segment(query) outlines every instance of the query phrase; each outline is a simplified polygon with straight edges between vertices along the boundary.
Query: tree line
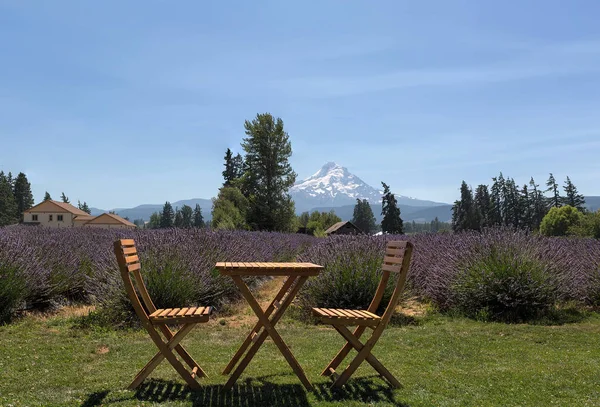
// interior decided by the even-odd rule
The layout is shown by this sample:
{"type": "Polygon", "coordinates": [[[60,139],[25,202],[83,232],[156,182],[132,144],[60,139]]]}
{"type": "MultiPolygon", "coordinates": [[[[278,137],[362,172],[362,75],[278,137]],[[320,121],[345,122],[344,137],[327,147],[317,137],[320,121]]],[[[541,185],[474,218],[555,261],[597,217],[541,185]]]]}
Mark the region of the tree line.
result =
{"type": "Polygon", "coordinates": [[[170,202],[166,201],[161,212],[156,212],[151,215],[148,223],[144,225],[142,220],[137,220],[133,222],[139,227],[144,227],[152,229],[165,228],[178,228],[205,227],[205,223],[203,218],[202,211],[198,203],[193,210],[189,205],[183,205],[180,210],[177,206],[174,210],[170,202]]]}
{"type": "Polygon", "coordinates": [[[546,183],[546,189],[541,189],[532,177],[529,183],[519,187],[513,178],[505,178],[501,172],[497,177],[492,178],[493,183],[489,186],[484,184],[478,185],[474,194],[470,186],[463,180],[460,189],[461,198],[455,202],[452,208],[452,231],[475,230],[480,230],[487,227],[500,226],[508,226],[521,229],[538,230],[542,221],[552,207],[570,206],[582,212],[585,211],[585,197],[580,193],[567,175],[563,188],[565,195],[561,195],[559,185],[551,172],[546,183]]]}
{"type": "Polygon", "coordinates": [[[0,170],[0,226],[4,226],[22,222],[23,218],[23,212],[33,206],[34,202],[30,183],[24,173],[20,172],[15,179],[10,171],[6,174],[0,170]]]}

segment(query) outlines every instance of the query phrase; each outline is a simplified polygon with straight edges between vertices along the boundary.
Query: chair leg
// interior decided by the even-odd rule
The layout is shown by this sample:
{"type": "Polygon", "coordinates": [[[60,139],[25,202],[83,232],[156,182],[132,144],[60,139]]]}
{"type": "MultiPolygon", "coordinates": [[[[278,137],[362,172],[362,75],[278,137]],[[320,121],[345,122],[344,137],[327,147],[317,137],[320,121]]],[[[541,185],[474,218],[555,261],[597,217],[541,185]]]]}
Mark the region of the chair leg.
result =
{"type": "MultiPolygon", "coordinates": [[[[339,365],[346,357],[353,348],[349,343],[346,343],[340,350],[334,358],[327,366],[320,375],[323,376],[331,376],[331,369],[335,370],[339,365]]],[[[366,329],[366,326],[358,326],[355,330],[353,336],[359,339],[366,329]]]]}
{"type": "MultiPolygon", "coordinates": [[[[175,348],[174,348],[183,360],[187,363],[190,368],[196,368],[198,377],[209,377],[200,366],[179,343],[175,348]]],[[[167,340],[171,340],[175,334],[167,325],[160,325],[160,327],[167,340]]]]}
{"type": "MultiPolygon", "coordinates": [[[[385,378],[386,378],[391,385],[395,388],[400,388],[401,384],[383,364],[369,351],[365,359],[373,368],[385,378]]],[[[351,333],[345,326],[334,325],[334,328],[347,340],[350,345],[360,353],[365,346],[360,342],[358,338],[351,333]]],[[[345,381],[342,383],[337,383],[338,386],[344,385],[345,381]]]]}
{"type": "Polygon", "coordinates": [[[194,324],[186,324],[165,343],[153,326],[148,326],[147,329],[152,339],[160,350],[146,365],[138,374],[128,388],[132,390],[138,387],[149,374],[166,358],[173,367],[187,383],[192,388],[196,389],[200,387],[198,383],[190,373],[181,363],[176,357],[173,350],[190,331],[194,326],[194,324]]]}

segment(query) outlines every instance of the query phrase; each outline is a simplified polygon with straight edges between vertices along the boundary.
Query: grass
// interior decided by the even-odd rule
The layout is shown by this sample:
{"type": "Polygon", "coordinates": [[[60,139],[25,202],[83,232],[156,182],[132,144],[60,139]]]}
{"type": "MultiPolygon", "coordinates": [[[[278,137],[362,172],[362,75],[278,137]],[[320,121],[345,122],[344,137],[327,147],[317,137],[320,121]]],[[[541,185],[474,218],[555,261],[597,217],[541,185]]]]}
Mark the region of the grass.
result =
{"type": "Polygon", "coordinates": [[[220,391],[227,378],[219,373],[238,347],[249,327],[250,319],[233,317],[198,326],[183,343],[211,377],[203,380],[200,392],[189,392],[169,364],[163,363],[137,391],[124,390],[135,374],[155,352],[154,346],[144,331],[83,330],[75,328],[72,316],[58,315],[47,318],[27,317],[11,325],[0,327],[0,406],[289,406],[550,406],[600,406],[600,348],[597,343],[600,332],[600,316],[591,313],[581,322],[557,326],[497,324],[436,315],[419,319],[420,324],[389,327],[373,352],[399,379],[404,387],[394,391],[365,363],[343,391],[330,391],[330,381],[318,375],[344,341],[334,330],[326,327],[304,325],[288,319],[281,322],[279,330],[317,390],[307,393],[271,341],[266,343],[246,370],[232,392],[220,391]]]}

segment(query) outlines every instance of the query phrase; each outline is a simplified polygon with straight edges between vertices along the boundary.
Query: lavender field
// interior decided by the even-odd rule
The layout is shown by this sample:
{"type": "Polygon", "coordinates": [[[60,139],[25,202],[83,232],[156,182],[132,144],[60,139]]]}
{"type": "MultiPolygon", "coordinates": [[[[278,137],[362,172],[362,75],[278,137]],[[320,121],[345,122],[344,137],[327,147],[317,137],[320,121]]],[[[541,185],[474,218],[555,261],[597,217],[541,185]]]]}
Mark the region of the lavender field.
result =
{"type": "Polygon", "coordinates": [[[489,298],[476,298],[484,293],[502,306],[513,307],[542,308],[566,302],[582,305],[598,305],[600,301],[600,241],[591,239],[548,238],[522,231],[495,229],[481,233],[441,234],[424,234],[409,236],[343,236],[321,239],[299,234],[218,231],[190,229],[124,231],[77,229],[47,229],[28,227],[0,228],[0,321],[6,322],[24,309],[41,310],[67,303],[97,304],[119,308],[123,312],[110,318],[125,319],[128,310],[111,244],[118,237],[136,238],[148,287],[159,306],[198,303],[220,305],[236,299],[237,291],[229,279],[220,276],[212,269],[216,261],[311,261],[327,267],[319,277],[309,280],[299,298],[300,306],[367,307],[380,276],[380,266],[386,241],[392,239],[409,239],[416,245],[406,293],[432,303],[441,310],[448,310],[476,300],[489,302],[489,298]]]}

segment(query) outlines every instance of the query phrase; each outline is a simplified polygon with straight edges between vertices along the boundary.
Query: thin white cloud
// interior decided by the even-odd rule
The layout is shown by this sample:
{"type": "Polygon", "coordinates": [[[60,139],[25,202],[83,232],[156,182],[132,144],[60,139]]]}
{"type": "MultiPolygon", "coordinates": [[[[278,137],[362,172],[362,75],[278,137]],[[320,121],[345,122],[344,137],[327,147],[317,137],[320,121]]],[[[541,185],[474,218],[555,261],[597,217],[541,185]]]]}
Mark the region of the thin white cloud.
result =
{"type": "Polygon", "coordinates": [[[469,66],[457,69],[404,70],[387,73],[358,76],[346,76],[302,77],[285,80],[271,80],[271,87],[295,96],[316,97],[339,97],[379,91],[424,86],[444,86],[482,84],[520,80],[533,78],[569,75],[600,71],[600,41],[586,42],[564,43],[547,46],[532,46],[524,56],[521,52],[512,59],[500,63],[478,66],[469,66]]]}

